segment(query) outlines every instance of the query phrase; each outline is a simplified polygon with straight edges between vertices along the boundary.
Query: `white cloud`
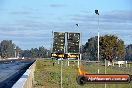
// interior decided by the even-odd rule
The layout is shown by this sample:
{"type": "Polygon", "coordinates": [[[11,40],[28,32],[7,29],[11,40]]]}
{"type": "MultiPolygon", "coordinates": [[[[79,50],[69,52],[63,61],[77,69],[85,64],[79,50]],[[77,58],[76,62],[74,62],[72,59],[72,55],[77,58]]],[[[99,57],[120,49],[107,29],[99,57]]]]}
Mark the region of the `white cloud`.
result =
{"type": "MultiPolygon", "coordinates": [[[[19,46],[20,44],[20,47],[26,49],[26,48],[30,49],[31,47],[35,47],[39,45],[43,45],[47,47],[49,49],[51,45],[51,38],[52,36],[51,31],[70,32],[81,32],[83,41],[82,39],[83,44],[91,37],[97,36],[97,16],[95,15],[88,15],[84,13],[85,14],[79,15],[75,15],[73,18],[66,21],[61,20],[57,21],[43,21],[27,19],[16,20],[16,21],[10,24],[0,24],[0,40],[9,39],[13,40],[19,46]],[[78,27],[74,24],[78,23],[79,25],[79,27],[78,27]]],[[[130,15],[132,12],[132,11],[114,11],[103,15],[102,13],[100,16],[100,30],[99,30],[101,35],[106,34],[115,34],[119,37],[124,40],[126,44],[128,44],[132,43],[131,39],[132,37],[132,15],[130,15]]]]}

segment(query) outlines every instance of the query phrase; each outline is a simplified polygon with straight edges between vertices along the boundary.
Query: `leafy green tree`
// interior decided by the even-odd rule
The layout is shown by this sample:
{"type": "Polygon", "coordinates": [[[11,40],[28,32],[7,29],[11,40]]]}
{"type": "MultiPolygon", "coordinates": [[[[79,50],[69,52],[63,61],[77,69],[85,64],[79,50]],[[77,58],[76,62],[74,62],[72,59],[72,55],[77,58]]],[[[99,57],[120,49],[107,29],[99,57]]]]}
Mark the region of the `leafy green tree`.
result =
{"type": "Polygon", "coordinates": [[[32,49],[34,48],[32,48],[30,52],[31,52],[31,57],[34,58],[38,57],[39,56],[39,52],[37,48],[32,49]]]}
{"type": "Polygon", "coordinates": [[[87,44],[84,45],[82,50],[83,54],[82,57],[83,55],[83,59],[90,60],[97,60],[97,36],[93,37],[87,40],[89,41],[85,43],[87,44]]]}
{"type": "Polygon", "coordinates": [[[106,36],[101,36],[100,39],[100,54],[102,59],[108,59],[112,61],[113,59],[120,60],[124,60],[125,52],[125,46],[123,40],[119,39],[117,36],[113,35],[104,35],[106,36]]]}
{"type": "Polygon", "coordinates": [[[3,40],[2,42],[1,40],[0,47],[0,54],[2,58],[5,58],[14,57],[14,48],[15,44],[12,43],[12,40],[3,40]]]}
{"type": "MultiPolygon", "coordinates": [[[[105,36],[101,36],[100,39],[99,43],[100,45],[99,44],[100,54],[100,60],[108,59],[108,60],[112,61],[114,59],[119,60],[123,60],[125,55],[125,48],[123,40],[119,39],[117,36],[113,35],[103,35],[105,36]]],[[[83,46],[83,59],[92,60],[97,60],[97,36],[93,37],[89,39],[88,38],[88,42],[83,46]]]]}
{"type": "Polygon", "coordinates": [[[43,47],[39,47],[39,57],[42,58],[47,57],[47,50],[42,46],[43,47]]]}
{"type": "Polygon", "coordinates": [[[132,61],[132,44],[128,45],[126,48],[126,52],[125,56],[126,60],[131,61],[132,61]]]}

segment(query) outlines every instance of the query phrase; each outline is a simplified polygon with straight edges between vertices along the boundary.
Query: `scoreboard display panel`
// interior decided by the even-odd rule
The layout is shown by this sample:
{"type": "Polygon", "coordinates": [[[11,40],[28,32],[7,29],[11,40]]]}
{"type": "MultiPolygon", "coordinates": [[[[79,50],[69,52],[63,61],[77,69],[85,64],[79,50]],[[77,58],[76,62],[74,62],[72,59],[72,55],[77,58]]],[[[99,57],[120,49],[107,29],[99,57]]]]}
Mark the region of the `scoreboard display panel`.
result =
{"type": "Polygon", "coordinates": [[[68,59],[66,58],[73,59],[78,59],[80,56],[80,54],[76,53],[66,53],[68,54],[64,54],[64,59],[68,59]]]}
{"type": "Polygon", "coordinates": [[[64,53],[51,53],[51,57],[58,58],[64,58],[64,53]]]}
{"type": "Polygon", "coordinates": [[[54,32],[53,45],[52,53],[64,53],[64,49],[65,41],[65,33],[59,32],[54,32]]]}
{"type": "Polygon", "coordinates": [[[66,32],[65,33],[61,32],[54,32],[53,43],[51,57],[54,58],[65,58],[65,59],[69,58],[73,59],[71,58],[75,59],[79,58],[80,50],[80,33],[66,32]]]}
{"type": "Polygon", "coordinates": [[[80,48],[79,50],[80,46],[79,48],[80,44],[80,33],[67,33],[67,53],[80,53],[80,48]]]}

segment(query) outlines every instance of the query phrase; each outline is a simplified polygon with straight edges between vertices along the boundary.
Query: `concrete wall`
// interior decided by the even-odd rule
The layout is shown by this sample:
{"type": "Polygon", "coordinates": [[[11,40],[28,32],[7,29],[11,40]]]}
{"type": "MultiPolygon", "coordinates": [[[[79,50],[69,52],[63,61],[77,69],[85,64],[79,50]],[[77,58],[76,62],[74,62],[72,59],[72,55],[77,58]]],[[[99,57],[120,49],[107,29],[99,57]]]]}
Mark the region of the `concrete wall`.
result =
{"type": "Polygon", "coordinates": [[[29,68],[29,69],[26,70],[26,71],[21,77],[13,86],[12,88],[33,88],[34,77],[34,73],[36,64],[36,60],[29,68]]]}
{"type": "Polygon", "coordinates": [[[34,74],[36,63],[35,61],[30,67],[29,69],[30,71],[27,79],[23,87],[24,88],[33,88],[34,76],[34,74]]]}

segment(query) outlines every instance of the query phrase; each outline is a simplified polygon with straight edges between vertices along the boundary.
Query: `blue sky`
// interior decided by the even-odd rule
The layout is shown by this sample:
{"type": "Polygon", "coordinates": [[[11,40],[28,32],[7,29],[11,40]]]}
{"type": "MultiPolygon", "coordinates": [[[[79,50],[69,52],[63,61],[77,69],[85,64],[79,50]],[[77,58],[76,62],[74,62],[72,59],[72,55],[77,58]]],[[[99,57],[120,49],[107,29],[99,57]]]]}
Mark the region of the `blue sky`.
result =
{"type": "Polygon", "coordinates": [[[43,46],[49,49],[50,49],[51,45],[51,31],[70,32],[81,32],[82,34],[82,44],[85,44],[88,38],[92,37],[97,35],[97,16],[94,12],[95,9],[98,9],[100,14],[99,16],[100,30],[99,28],[100,35],[109,34],[113,34],[117,35],[120,39],[124,40],[125,44],[127,45],[132,43],[132,5],[131,7],[132,1],[130,0],[0,0],[0,41],[7,39],[9,40],[13,40],[14,43],[23,49],[27,49],[43,46]],[[79,27],[76,27],[75,23],[79,23],[79,27]]]}

